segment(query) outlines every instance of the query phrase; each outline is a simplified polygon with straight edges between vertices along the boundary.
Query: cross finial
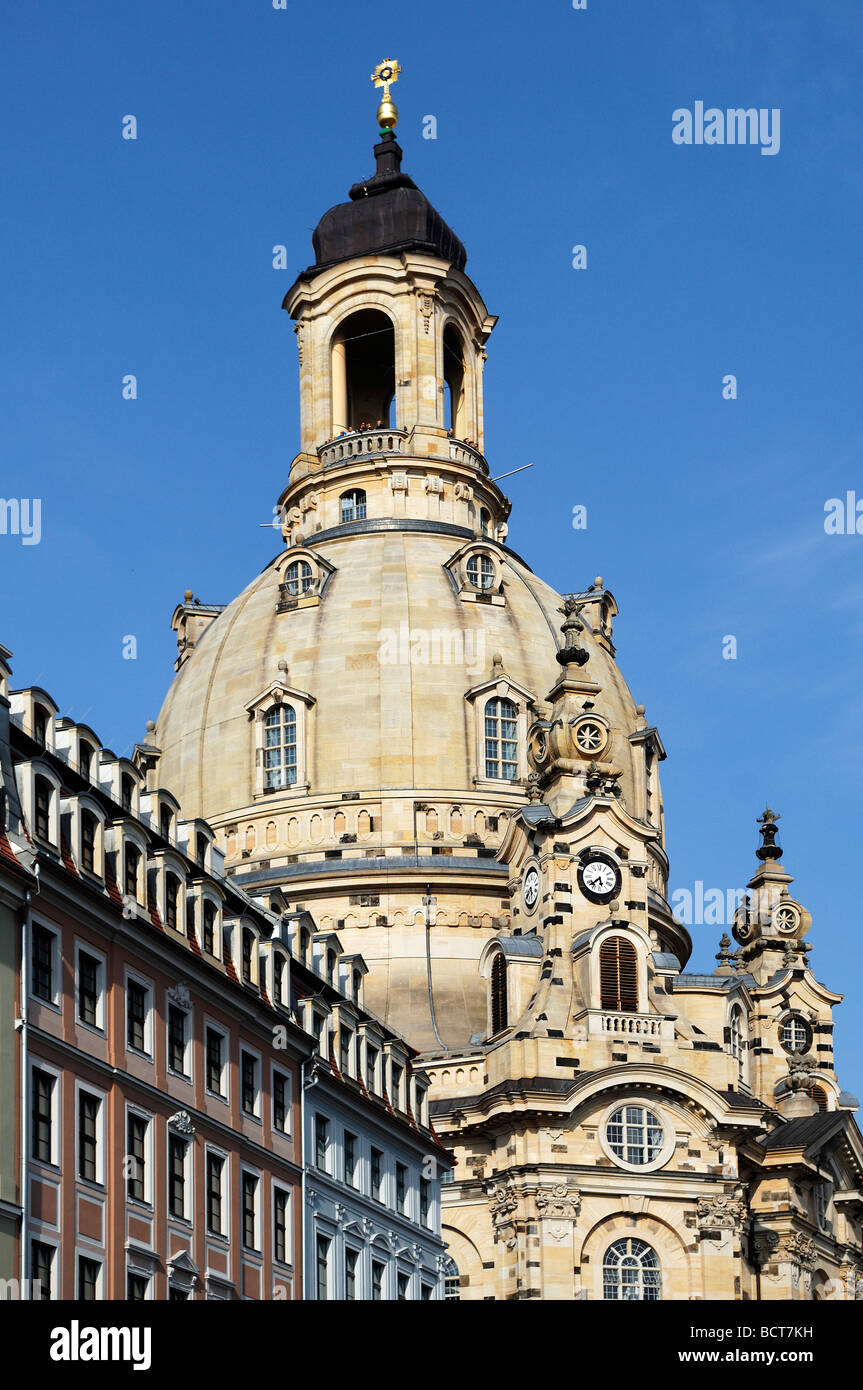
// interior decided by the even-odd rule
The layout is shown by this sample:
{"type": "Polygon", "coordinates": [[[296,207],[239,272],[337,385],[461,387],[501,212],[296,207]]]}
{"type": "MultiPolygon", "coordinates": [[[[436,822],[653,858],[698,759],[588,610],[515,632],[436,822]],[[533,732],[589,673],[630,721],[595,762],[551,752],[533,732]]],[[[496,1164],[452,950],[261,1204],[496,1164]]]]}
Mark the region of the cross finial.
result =
{"type": "Polygon", "coordinates": [[[383,93],[377,114],[378,121],[381,132],[385,134],[393,132],[398,121],[398,111],[391,98],[390,91],[390,85],[397,81],[402,69],[397,60],[383,60],[375,69],[371,75],[371,79],[375,88],[383,88],[383,93]]]}

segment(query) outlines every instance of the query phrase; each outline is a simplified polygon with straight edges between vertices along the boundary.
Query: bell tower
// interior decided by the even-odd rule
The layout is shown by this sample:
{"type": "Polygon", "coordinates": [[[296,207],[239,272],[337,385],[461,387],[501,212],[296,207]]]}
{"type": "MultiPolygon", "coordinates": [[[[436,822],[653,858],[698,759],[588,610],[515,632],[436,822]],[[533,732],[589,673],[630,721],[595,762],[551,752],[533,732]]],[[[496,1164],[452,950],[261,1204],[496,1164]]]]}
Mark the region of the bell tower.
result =
{"type": "Polygon", "coordinates": [[[510,504],[489,480],[483,449],[483,369],[486,343],[496,322],[464,269],[467,257],[463,244],[402,168],[402,150],[394,134],[398,113],[388,93],[400,70],[397,62],[386,61],[371,76],[383,88],[374,174],[350,187],[349,200],[326,211],[312,236],[316,262],[300,274],[282,302],[295,324],[299,352],[301,441],[280,506],[320,513],[312,519],[312,530],[337,525],[333,486],[345,480],[391,491],[394,514],[427,516],[426,497],[442,495],[444,481],[460,482],[453,519],[477,532],[484,512],[489,533],[504,525],[510,504]],[[422,486],[404,488],[401,478],[408,463],[422,476],[422,486]],[[325,495],[310,508],[302,502],[325,482],[325,495]]]}

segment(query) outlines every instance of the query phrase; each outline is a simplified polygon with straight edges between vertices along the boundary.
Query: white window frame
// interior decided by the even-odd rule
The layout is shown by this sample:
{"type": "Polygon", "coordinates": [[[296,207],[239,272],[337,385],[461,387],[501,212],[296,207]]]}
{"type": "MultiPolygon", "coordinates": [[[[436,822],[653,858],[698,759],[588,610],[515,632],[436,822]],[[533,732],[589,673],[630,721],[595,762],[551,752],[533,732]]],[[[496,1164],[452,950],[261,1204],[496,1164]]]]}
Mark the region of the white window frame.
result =
{"type": "Polygon", "coordinates": [[[203,1037],[204,1043],[203,1061],[205,1094],[226,1104],[230,1104],[230,1034],[224,1027],[215,1021],[205,1016],[203,1037]],[[223,1043],[221,1069],[221,1083],[224,1089],[220,1091],[212,1091],[209,1086],[209,1075],[207,1037],[208,1031],[214,1031],[220,1035],[223,1043]]]}
{"type": "Polygon", "coordinates": [[[165,1064],[168,1075],[193,1085],[194,1050],[193,1045],[193,1004],[186,1005],[171,997],[172,990],[168,988],[166,994],[164,1023],[165,1027],[165,1064]],[[184,1071],[180,1072],[170,1065],[170,1012],[172,1008],[179,1010],[186,1018],[184,1054],[184,1071]]]}
{"type": "Polygon", "coordinates": [[[231,1229],[231,1155],[217,1145],[206,1142],[204,1150],[204,1230],[205,1238],[229,1242],[231,1229]],[[222,1174],[221,1206],[222,1232],[215,1232],[210,1229],[208,1222],[208,1157],[211,1153],[223,1161],[222,1174]]]}
{"type": "Polygon", "coordinates": [[[104,953],[95,948],[88,942],[75,937],[74,948],[75,952],[74,995],[75,1022],[77,1027],[100,1036],[105,1036],[105,1020],[107,965],[107,959],[104,953]],[[81,971],[80,958],[82,952],[90,956],[99,962],[100,970],[96,1014],[97,1021],[95,1025],[88,1023],[80,1017],[79,1008],[81,971]]]}
{"type": "Polygon", "coordinates": [[[278,1134],[287,1139],[292,1138],[293,1077],[288,1071],[274,1063],[271,1063],[270,1072],[270,1126],[273,1133],[278,1134]],[[277,1126],[274,1119],[275,1093],[275,1081],[277,1075],[285,1081],[286,1113],[286,1126],[283,1130],[277,1126]]]}
{"type": "MultiPolygon", "coordinates": [[[[133,1115],[145,1121],[147,1126],[144,1141],[144,1197],[140,1199],[128,1197],[127,1176],[125,1171],[123,1177],[123,1200],[135,1207],[145,1206],[152,1209],[154,1202],[154,1117],[136,1104],[126,1103],[125,1110],[123,1141],[124,1152],[128,1144],[128,1132],[129,1116],[133,1115]]],[[[131,1154],[125,1153],[126,1159],[131,1159],[131,1154]]]]}
{"type": "Polygon", "coordinates": [[[273,1178],[271,1182],[271,1199],[270,1203],[272,1223],[272,1255],[273,1263],[286,1268],[293,1268],[293,1262],[292,1256],[293,1250],[293,1191],[288,1185],[273,1178]],[[286,1257],[284,1261],[278,1260],[275,1253],[275,1230],[276,1196],[277,1191],[285,1194],[287,1198],[286,1209],[285,1234],[285,1247],[286,1257]]]}
{"type": "Polygon", "coordinates": [[[165,1190],[165,1213],[168,1222],[181,1222],[189,1225],[193,1225],[195,1208],[193,1187],[194,1173],[194,1135],[188,1135],[180,1132],[169,1123],[166,1127],[165,1152],[166,1159],[165,1190]],[[183,1166],[184,1170],[183,1201],[183,1214],[179,1216],[171,1210],[170,1201],[171,1182],[170,1159],[170,1142],[172,1138],[180,1140],[185,1145],[183,1166]]]}
{"type": "Polygon", "coordinates": [[[80,1261],[83,1257],[100,1267],[96,1285],[96,1301],[104,1301],[105,1296],[104,1287],[105,1257],[93,1250],[76,1247],[75,1252],[75,1281],[76,1299],[81,1300],[80,1261]]]}
{"type": "Polygon", "coordinates": [[[631,1173],[648,1173],[656,1171],[666,1165],[674,1153],[676,1142],[676,1129],[667,1111],[656,1104],[653,1100],[638,1096],[627,1098],[617,1099],[607,1108],[600,1122],[598,1132],[599,1142],[606,1157],[610,1159],[615,1166],[631,1173]],[[663,1131],[663,1144],[656,1158],[644,1164],[634,1164],[618,1156],[613,1149],[607,1135],[608,1124],[613,1114],[628,1107],[636,1107],[654,1114],[659,1121],[663,1131]]]}
{"type": "Polygon", "coordinates": [[[49,1008],[58,1013],[62,1013],[62,947],[60,931],[40,918],[32,918],[29,936],[28,986],[28,995],[38,1006],[49,1008]],[[51,1000],[45,1000],[33,991],[33,968],[35,960],[34,931],[36,927],[50,934],[52,938],[51,957],[51,1000]]]}
{"type": "Polygon", "coordinates": [[[75,1157],[75,1177],[77,1182],[85,1184],[88,1189],[94,1185],[104,1188],[106,1183],[105,1131],[106,1125],[106,1092],[88,1082],[84,1083],[76,1078],[74,1095],[75,1157]],[[99,1108],[96,1131],[96,1180],[80,1177],[81,1140],[79,1118],[79,1099],[82,1092],[99,1099],[99,1108]]]}
{"type": "Polygon", "coordinates": [[[262,1093],[263,1067],[261,1054],[241,1039],[239,1045],[239,1059],[238,1082],[240,1089],[240,1112],[243,1119],[262,1123],[262,1093]],[[243,1055],[251,1057],[255,1064],[255,1093],[253,1109],[250,1113],[243,1106],[243,1055]]]}
{"type": "Polygon", "coordinates": [[[333,1140],[333,1122],[330,1116],[323,1111],[314,1110],[312,1114],[312,1132],[311,1137],[313,1150],[312,1157],[314,1170],[333,1176],[333,1156],[332,1152],[333,1140]],[[325,1162],[323,1166],[318,1163],[318,1119],[323,1121],[327,1127],[325,1162]]]}
{"type": "Polygon", "coordinates": [[[261,1171],[244,1161],[240,1162],[239,1192],[240,1214],[240,1249],[244,1254],[263,1255],[262,1224],[261,1218],[262,1212],[262,1192],[263,1180],[261,1171]],[[254,1209],[254,1238],[255,1242],[253,1246],[246,1245],[244,1238],[244,1219],[243,1178],[246,1173],[256,1178],[254,1209]]]}
{"type": "Polygon", "coordinates": [[[39,1229],[31,1228],[28,1235],[27,1264],[30,1282],[28,1288],[32,1295],[32,1290],[34,1277],[33,1272],[32,1247],[35,1242],[50,1248],[53,1252],[51,1263],[51,1273],[49,1289],[50,1301],[56,1301],[59,1297],[59,1284],[58,1279],[61,1254],[61,1240],[46,1235],[39,1229]]]}
{"type": "Polygon", "coordinates": [[[57,1171],[61,1169],[62,1146],[60,1142],[62,1108],[61,1101],[62,1072],[56,1067],[45,1062],[41,1058],[31,1056],[29,1074],[28,1114],[32,1113],[32,1106],[34,1091],[33,1072],[39,1070],[50,1076],[53,1080],[50,1123],[51,1127],[50,1156],[49,1160],[35,1158],[32,1153],[32,1131],[30,1137],[30,1151],[28,1155],[28,1161],[57,1171]]]}
{"type": "Polygon", "coordinates": [[[126,967],[124,977],[124,1039],[125,1051],[132,1056],[146,1060],[152,1063],[154,1058],[154,987],[153,982],[135,970],[126,967]],[[144,1051],[140,1051],[129,1044],[129,992],[128,987],[130,981],[142,986],[147,990],[147,1005],[144,1022],[144,1051]]]}

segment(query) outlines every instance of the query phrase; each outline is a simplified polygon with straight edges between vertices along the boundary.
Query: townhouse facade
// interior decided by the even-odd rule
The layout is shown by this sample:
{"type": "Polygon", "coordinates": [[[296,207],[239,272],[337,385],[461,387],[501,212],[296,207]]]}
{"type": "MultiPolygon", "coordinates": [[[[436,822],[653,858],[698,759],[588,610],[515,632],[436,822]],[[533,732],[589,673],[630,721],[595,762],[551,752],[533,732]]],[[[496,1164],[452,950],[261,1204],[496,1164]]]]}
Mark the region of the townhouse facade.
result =
{"type": "MultiPolygon", "coordinates": [[[[335,933],[318,933],[309,914],[285,916],[277,897],[253,899],[230,882],[208,824],[186,819],[168,790],[147,788],[147,748],[124,760],[103,747],[92,730],[63,717],[45,690],[9,691],[10,652],[0,648],[0,977],[2,1156],[0,1160],[0,1276],[6,1296],[70,1299],[301,1299],[309,1284],[303,1249],[318,1250],[315,1234],[304,1239],[304,1133],[306,1088],[326,1097],[331,1133],[327,1163],[344,1177],[344,1134],[369,1151],[373,1136],[389,1172],[409,1166],[414,1194],[425,1154],[448,1157],[429,1130],[425,1077],[412,1067],[413,1049],[362,1009],[364,961],[345,953],[335,933]]],[[[394,1224],[401,1236],[388,1249],[383,1297],[399,1297],[395,1265],[418,1251],[410,1298],[442,1287],[439,1185],[407,1226],[394,1189],[361,1198],[362,1212],[350,1212],[348,1175],[333,1230],[369,1218],[369,1202],[383,1220],[368,1230],[368,1243],[394,1224]]],[[[372,1255],[364,1259],[352,1290],[335,1279],[335,1251],[327,1283],[314,1285],[311,1297],[372,1297],[372,1255]]]]}

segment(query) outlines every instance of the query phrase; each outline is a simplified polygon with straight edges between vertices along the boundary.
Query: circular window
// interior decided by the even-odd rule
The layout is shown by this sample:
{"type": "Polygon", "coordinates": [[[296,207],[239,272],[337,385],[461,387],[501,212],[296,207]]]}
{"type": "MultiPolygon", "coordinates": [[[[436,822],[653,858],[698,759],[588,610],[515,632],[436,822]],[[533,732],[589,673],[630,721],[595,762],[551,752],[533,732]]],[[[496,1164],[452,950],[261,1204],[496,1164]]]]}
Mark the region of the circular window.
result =
{"type": "Polygon", "coordinates": [[[577,746],[583,753],[594,754],[601,750],[607,741],[607,733],[603,726],[594,720],[584,720],[576,726],[574,735],[577,746]]]}
{"type": "Polygon", "coordinates": [[[600,1142],[605,1153],[619,1166],[631,1171],[647,1171],[658,1168],[665,1164],[673,1153],[676,1136],[673,1127],[654,1109],[637,1102],[614,1106],[605,1116],[599,1132],[600,1142]]]}
{"type": "Polygon", "coordinates": [[[603,1263],[603,1296],[604,1300],[633,1301],[656,1301],[660,1300],[661,1278],[659,1260],[655,1251],[644,1241],[631,1237],[615,1241],[606,1252],[603,1263]]]}
{"type": "Polygon", "coordinates": [[[787,1018],[782,1024],[780,1030],[780,1042],[786,1052],[794,1054],[803,1054],[810,1050],[812,1043],[813,1035],[811,1026],[802,1016],[795,1014],[787,1018]]]}
{"type": "Polygon", "coordinates": [[[481,591],[488,591],[493,587],[495,576],[495,567],[489,555],[481,555],[473,554],[468,560],[466,570],[468,580],[473,587],[481,591]]]}

